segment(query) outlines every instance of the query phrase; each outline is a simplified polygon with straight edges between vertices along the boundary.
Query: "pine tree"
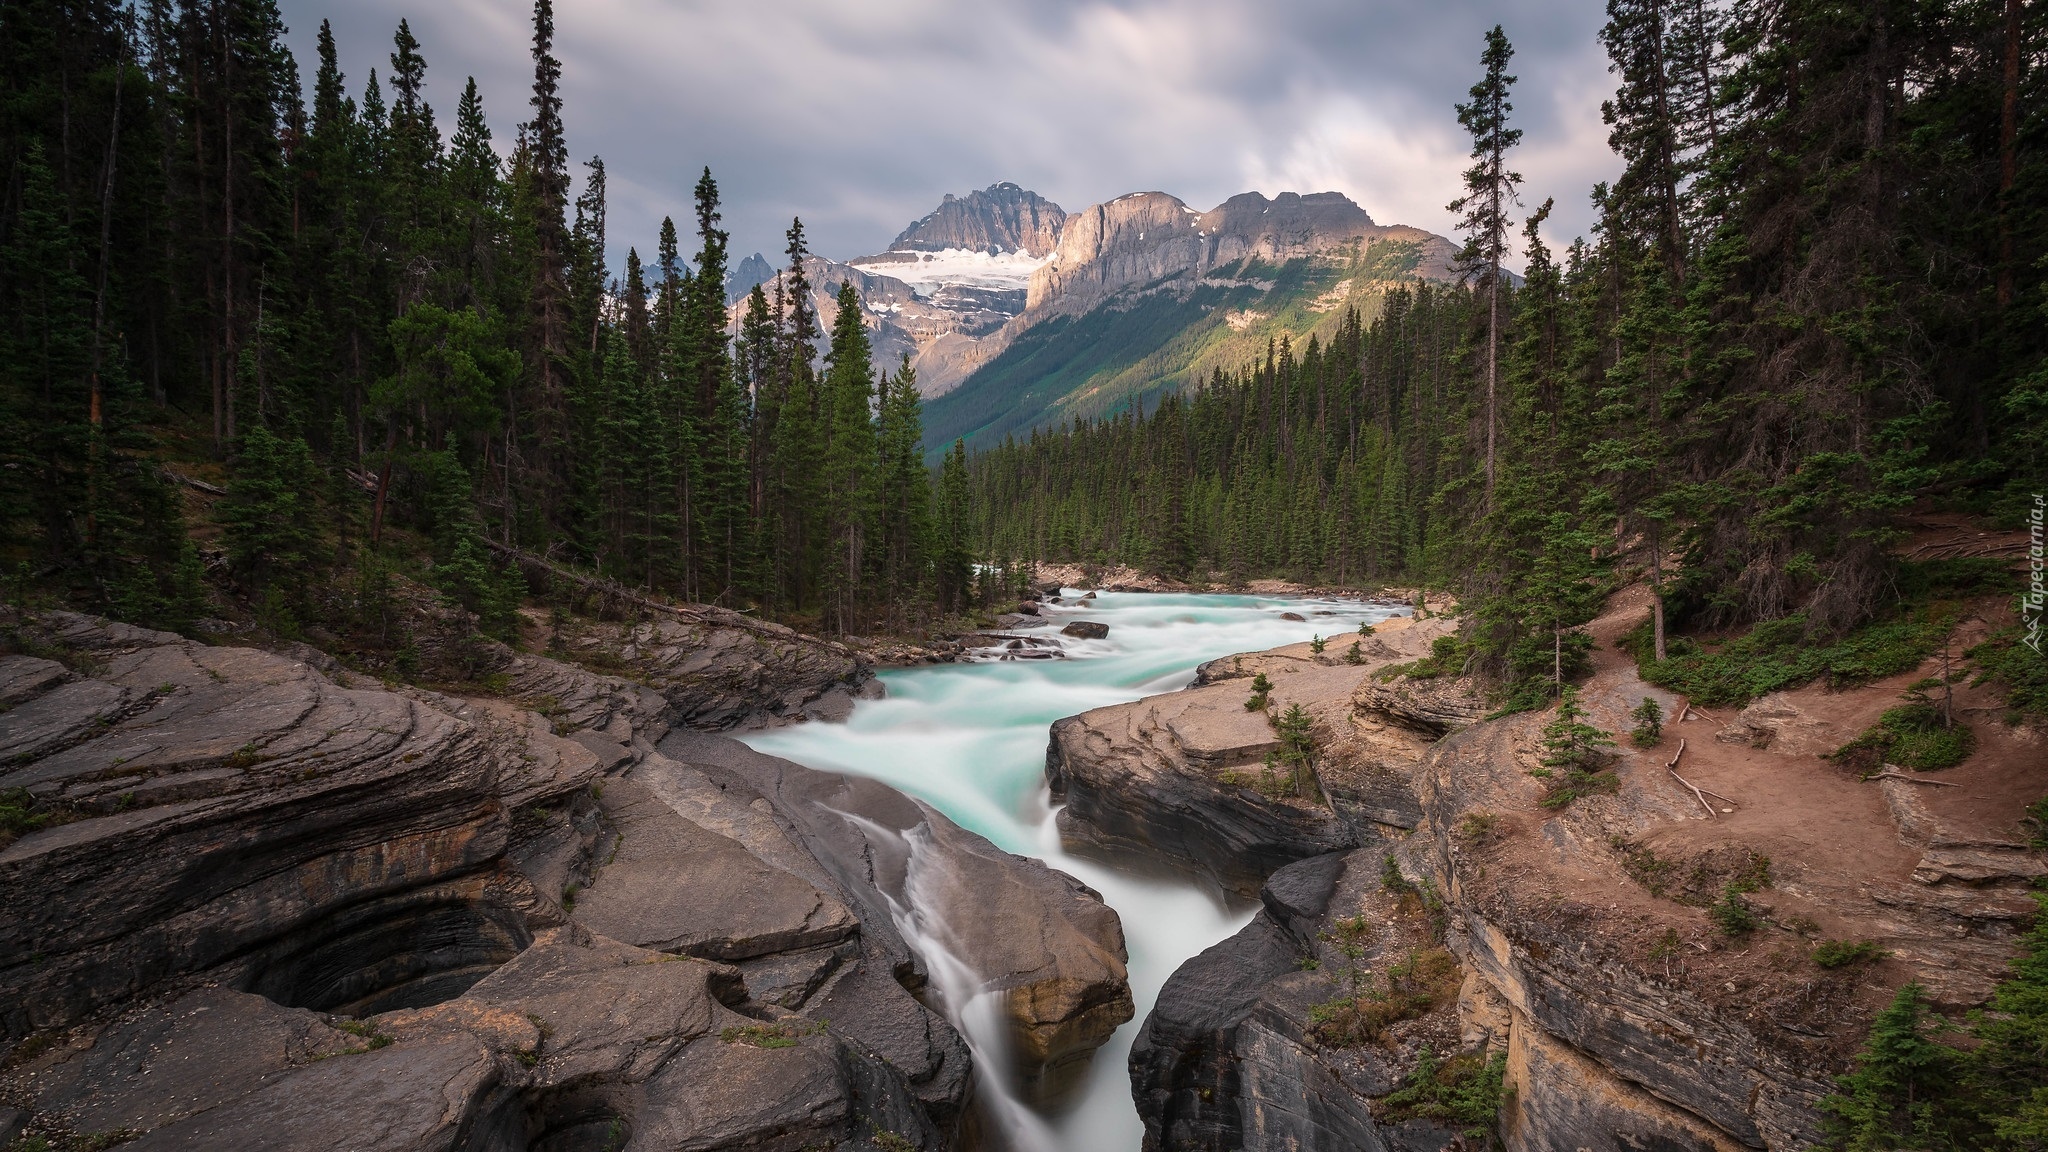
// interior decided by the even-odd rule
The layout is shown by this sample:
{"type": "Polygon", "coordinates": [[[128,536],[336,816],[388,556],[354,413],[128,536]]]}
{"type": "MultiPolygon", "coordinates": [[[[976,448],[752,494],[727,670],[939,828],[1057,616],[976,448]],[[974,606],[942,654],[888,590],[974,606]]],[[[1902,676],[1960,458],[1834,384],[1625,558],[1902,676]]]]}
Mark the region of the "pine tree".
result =
{"type": "Polygon", "coordinates": [[[1506,154],[1520,142],[1522,130],[1508,127],[1509,90],[1517,79],[1504,71],[1514,51],[1499,24],[1488,32],[1481,60],[1485,77],[1470,89],[1470,102],[1457,105],[1458,121],[1473,138],[1472,165],[1464,174],[1465,195],[1450,204],[1448,210],[1460,214],[1459,226],[1467,238],[1458,263],[1467,278],[1476,278],[1487,299],[1487,347],[1485,395],[1485,507],[1491,507],[1496,469],[1498,351],[1501,322],[1502,261],[1508,252],[1509,208],[1517,202],[1516,190],[1523,178],[1506,167],[1506,154]]]}
{"type": "Polygon", "coordinates": [[[1856,1071],[1840,1079],[1841,1092],[1824,1100],[1821,1107],[1829,1116],[1830,1146],[1843,1152],[1869,1152],[1937,1146],[1940,1104],[1956,1082],[1957,1053],[1927,1037],[1929,1022],[1924,990],[1917,982],[1902,986],[1888,1007],[1874,1020],[1865,1049],[1858,1057],[1856,1071]]]}

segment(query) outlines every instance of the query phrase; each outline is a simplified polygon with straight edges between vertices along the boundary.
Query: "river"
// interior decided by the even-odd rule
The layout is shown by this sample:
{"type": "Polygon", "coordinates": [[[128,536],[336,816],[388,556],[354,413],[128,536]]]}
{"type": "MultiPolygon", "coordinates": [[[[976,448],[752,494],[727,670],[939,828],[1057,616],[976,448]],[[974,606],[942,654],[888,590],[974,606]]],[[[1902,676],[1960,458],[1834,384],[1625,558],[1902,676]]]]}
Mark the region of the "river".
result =
{"type": "Polygon", "coordinates": [[[1061,847],[1043,774],[1049,724],[1066,715],[1186,687],[1200,663],[1221,656],[1305,641],[1407,611],[1337,599],[1282,599],[1251,596],[1104,593],[1079,607],[1047,607],[1047,636],[1072,619],[1096,620],[1111,626],[1106,640],[1064,640],[1069,659],[947,664],[883,671],[887,698],[859,703],[845,724],[811,723],[742,736],[753,748],[815,768],[878,778],[918,798],[1008,851],[1043,860],[1097,889],[1122,918],[1137,1016],[1098,1051],[1084,1084],[1051,1114],[1025,1107],[1002,1077],[1001,1034],[990,1003],[977,1003],[972,975],[932,952],[931,932],[911,928],[905,935],[922,937],[935,981],[986,1074],[980,1090],[1022,1152],[1134,1152],[1142,1140],[1126,1067],[1128,1049],[1165,980],[1181,963],[1242,927],[1255,909],[1228,906],[1215,891],[1185,879],[1138,875],[1111,864],[1068,854],[1061,847]]]}

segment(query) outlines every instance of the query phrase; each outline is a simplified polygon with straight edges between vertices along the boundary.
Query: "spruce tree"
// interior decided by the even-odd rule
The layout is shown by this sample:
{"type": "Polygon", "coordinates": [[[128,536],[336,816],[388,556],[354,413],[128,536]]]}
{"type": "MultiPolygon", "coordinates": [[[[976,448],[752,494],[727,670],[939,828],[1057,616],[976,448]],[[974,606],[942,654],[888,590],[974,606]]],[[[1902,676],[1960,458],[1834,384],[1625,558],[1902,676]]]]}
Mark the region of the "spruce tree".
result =
{"type": "Polygon", "coordinates": [[[866,553],[879,454],[875,431],[872,355],[859,297],[849,281],[841,283],[820,403],[824,413],[823,489],[825,498],[825,531],[831,544],[831,558],[825,563],[832,614],[842,632],[850,629],[857,617],[865,590],[866,553]]]}
{"type": "Polygon", "coordinates": [[[1508,127],[1508,116],[1513,107],[1507,96],[1517,78],[1504,71],[1514,51],[1498,24],[1486,34],[1486,46],[1480,57],[1485,76],[1470,89],[1470,101],[1456,105],[1459,122],[1472,137],[1472,165],[1464,174],[1465,194],[1450,204],[1447,210],[1460,214],[1459,226],[1467,240],[1459,256],[1459,267],[1468,278],[1477,278],[1487,301],[1485,391],[1485,507],[1491,507],[1496,469],[1498,419],[1496,411],[1499,337],[1502,321],[1502,261],[1508,252],[1509,210],[1517,202],[1516,191],[1523,178],[1507,167],[1507,153],[1520,142],[1522,130],[1508,127]]]}

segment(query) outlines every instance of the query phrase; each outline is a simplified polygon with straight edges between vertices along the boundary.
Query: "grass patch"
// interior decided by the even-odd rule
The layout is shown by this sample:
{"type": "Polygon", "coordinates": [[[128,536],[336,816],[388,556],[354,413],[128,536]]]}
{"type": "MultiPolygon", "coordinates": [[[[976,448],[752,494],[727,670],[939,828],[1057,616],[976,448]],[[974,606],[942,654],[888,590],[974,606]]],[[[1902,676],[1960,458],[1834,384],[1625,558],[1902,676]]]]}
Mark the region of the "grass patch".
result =
{"type": "Polygon", "coordinates": [[[1454,955],[1442,948],[1409,952],[1404,959],[1378,974],[1365,973],[1367,984],[1354,995],[1312,1006],[1310,1015],[1312,1028],[1319,1041],[1338,1048],[1380,1042],[1394,1023],[1419,1017],[1455,1000],[1463,978],[1454,955]]]}
{"type": "Polygon", "coordinates": [[[1711,907],[1729,887],[1743,895],[1771,886],[1771,859],[1748,849],[1717,850],[1683,861],[1660,857],[1651,847],[1636,844],[1623,837],[1616,837],[1609,843],[1622,856],[1623,871],[1652,895],[1692,907],[1711,907]]]}
{"type": "Polygon", "coordinates": [[[1225,769],[1219,775],[1220,782],[1228,786],[1247,789],[1267,798],[1276,800],[1290,798],[1295,794],[1294,786],[1287,777],[1261,767],[1249,769],[1225,769]]]}
{"type": "Polygon", "coordinates": [[[1874,771],[1888,763],[1922,772],[1951,768],[1963,762],[1974,751],[1976,741],[1973,729],[1959,720],[1944,726],[1940,707],[1927,699],[1915,699],[1883,713],[1876,724],[1830,755],[1838,762],[1865,772],[1874,771]]]}
{"type": "Polygon", "coordinates": [[[1489,1058],[1480,1052],[1462,1053],[1440,1062],[1429,1045],[1422,1046],[1416,1067],[1404,1080],[1402,1087],[1374,1102],[1374,1117],[1388,1124],[1423,1118],[1457,1128],[1468,1138],[1483,1139],[1495,1130],[1504,1093],[1506,1055],[1498,1052],[1489,1058]]]}
{"type": "Polygon", "coordinates": [[[373,1023],[356,1019],[340,1019],[333,1024],[336,1029],[364,1041],[363,1046],[327,1054],[319,1058],[360,1054],[386,1047],[394,1042],[394,1037],[383,1033],[373,1023]]]}
{"type": "Polygon", "coordinates": [[[2048,660],[2021,642],[2021,634],[2019,628],[2010,628],[1965,651],[1965,657],[1975,662],[1979,673],[1972,684],[1991,683],[2003,690],[2014,720],[2048,721],[2048,660]]]}
{"type": "Polygon", "coordinates": [[[1485,811],[1473,811],[1465,814],[1459,819],[1455,827],[1455,833],[1460,840],[1470,844],[1483,844],[1491,841],[1497,828],[1498,818],[1496,814],[1485,811]]]}
{"type": "Polygon", "coordinates": [[[1832,641],[1811,627],[1802,614],[1765,622],[1709,653],[1683,638],[1669,641],[1664,662],[1649,658],[1647,625],[1630,634],[1622,645],[1635,651],[1643,680],[1683,695],[1701,706],[1739,706],[1759,696],[1823,679],[1832,690],[1873,681],[1915,669],[1953,629],[1959,615],[1955,606],[1944,604],[1913,609],[1900,618],[1868,625],[1832,641]]]}
{"type": "Polygon", "coordinates": [[[1836,969],[1867,961],[1875,961],[1888,956],[1888,952],[1870,940],[1854,941],[1826,940],[1815,946],[1811,954],[1812,958],[1817,965],[1825,969],[1836,969]]]}
{"type": "Polygon", "coordinates": [[[754,1025],[727,1027],[720,1032],[720,1040],[727,1044],[744,1044],[761,1049],[781,1049],[795,1046],[802,1037],[823,1034],[827,1029],[826,1021],[822,1020],[808,1023],[791,1022],[769,1025],[754,1025]]]}

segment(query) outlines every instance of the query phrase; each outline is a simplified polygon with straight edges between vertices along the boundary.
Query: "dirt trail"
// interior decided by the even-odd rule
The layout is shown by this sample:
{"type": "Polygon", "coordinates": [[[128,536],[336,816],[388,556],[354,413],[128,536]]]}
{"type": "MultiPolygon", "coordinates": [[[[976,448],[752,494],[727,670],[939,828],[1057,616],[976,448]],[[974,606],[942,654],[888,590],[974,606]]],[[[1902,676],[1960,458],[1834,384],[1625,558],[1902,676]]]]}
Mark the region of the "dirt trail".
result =
{"type": "MultiPolygon", "coordinates": [[[[1528,777],[1549,711],[1513,718],[1467,760],[1491,759],[1490,784],[1472,787],[1473,805],[1500,804],[1497,827],[1473,857],[1486,899],[1527,910],[1535,892],[1566,902],[1549,915],[1576,917],[1572,934],[1602,941],[1629,967],[1662,973],[1702,996],[1805,1035],[1817,1026],[1846,1055],[1869,1015],[1909,978],[1926,983],[1936,1001],[1957,1007],[1981,1002],[2003,973],[2018,927],[2033,910],[2026,880],[2046,868],[2040,854],[2024,851],[2023,807],[2048,793],[2048,752],[2039,729],[2008,726],[1993,690],[1956,685],[1955,707],[1978,735],[1977,751],[1956,769],[1914,775],[1940,784],[1869,782],[1825,755],[1870,726],[1912,683],[1940,672],[1938,656],[1909,673],[1836,693],[1816,684],[1678,720],[1686,701],[1643,682],[1618,641],[1649,615],[1650,592],[1637,585],[1615,594],[1592,625],[1594,673],[1580,691],[1594,723],[1617,736],[1619,792],[1585,798],[1556,813],[1540,806],[1543,782],[1528,777]],[[1756,932],[1732,937],[1717,931],[1705,910],[1756,856],[1768,858],[1769,884],[1743,898],[1765,922],[1756,932]],[[1822,971],[1807,956],[1825,939],[1874,941],[1892,954],[1880,962],[1822,971]],[[1659,699],[1668,717],[1660,743],[1644,750],[1628,744],[1628,712],[1646,696],[1659,699]],[[1684,741],[1677,774],[1710,793],[1711,813],[1666,769],[1684,741]]],[[[1974,603],[1951,643],[1952,658],[2004,622],[1999,600],[1974,603]]]]}

